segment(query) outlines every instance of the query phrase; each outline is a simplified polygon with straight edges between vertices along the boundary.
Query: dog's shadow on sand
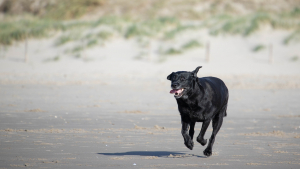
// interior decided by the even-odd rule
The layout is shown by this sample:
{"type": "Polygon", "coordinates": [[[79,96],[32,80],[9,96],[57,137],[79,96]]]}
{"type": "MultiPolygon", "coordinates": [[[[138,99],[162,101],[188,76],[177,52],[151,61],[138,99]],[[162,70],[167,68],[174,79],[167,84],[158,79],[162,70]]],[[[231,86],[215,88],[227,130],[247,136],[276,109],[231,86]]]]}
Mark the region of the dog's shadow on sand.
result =
{"type": "Polygon", "coordinates": [[[207,158],[206,156],[202,156],[191,154],[184,153],[180,152],[162,151],[127,151],[129,152],[112,153],[96,153],[100,155],[113,156],[153,156],[169,158],[181,158],[192,157],[207,158]]]}

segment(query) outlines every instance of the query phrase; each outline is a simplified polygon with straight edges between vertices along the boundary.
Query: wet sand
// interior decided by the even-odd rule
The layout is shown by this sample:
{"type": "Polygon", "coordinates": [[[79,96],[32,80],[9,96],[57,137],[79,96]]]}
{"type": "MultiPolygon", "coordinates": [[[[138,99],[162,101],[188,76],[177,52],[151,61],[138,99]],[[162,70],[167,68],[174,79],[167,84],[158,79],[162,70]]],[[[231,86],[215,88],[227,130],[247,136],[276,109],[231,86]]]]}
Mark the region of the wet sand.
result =
{"type": "MultiPolygon", "coordinates": [[[[195,141],[194,149],[190,151],[184,145],[180,130],[181,126],[180,119],[175,100],[168,92],[169,88],[168,84],[156,84],[151,87],[144,82],[139,84],[129,85],[125,83],[117,84],[74,84],[58,85],[36,84],[0,84],[0,168],[18,168],[22,167],[31,168],[80,168],[84,167],[95,168],[244,168],[291,168],[295,169],[300,167],[300,115],[299,111],[300,89],[242,89],[234,88],[230,89],[230,97],[228,111],[228,115],[224,120],[222,128],[217,136],[212,156],[207,158],[202,153],[205,148],[195,141]]],[[[197,122],[195,136],[199,133],[202,124],[197,122]]],[[[209,138],[212,130],[210,126],[204,138],[209,138]]]]}

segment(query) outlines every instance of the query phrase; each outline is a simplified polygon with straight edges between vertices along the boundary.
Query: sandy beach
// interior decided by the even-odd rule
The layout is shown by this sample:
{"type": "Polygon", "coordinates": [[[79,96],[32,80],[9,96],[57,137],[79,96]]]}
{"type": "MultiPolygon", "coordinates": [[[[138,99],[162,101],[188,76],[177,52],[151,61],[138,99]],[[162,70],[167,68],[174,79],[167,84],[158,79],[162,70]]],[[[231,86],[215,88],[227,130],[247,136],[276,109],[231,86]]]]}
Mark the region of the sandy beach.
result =
{"type": "MultiPolygon", "coordinates": [[[[149,58],[135,59],[138,53],[135,40],[113,39],[102,47],[96,47],[84,51],[84,60],[64,57],[58,61],[46,61],[64,49],[52,47],[54,39],[29,40],[29,62],[23,63],[24,45],[20,43],[8,48],[1,56],[0,67],[0,169],[27,167],[32,168],[163,168],[299,168],[300,164],[300,122],[299,102],[300,98],[300,69],[299,60],[291,61],[291,57],[299,53],[299,45],[280,46],[280,38],[285,32],[273,32],[266,35],[262,32],[246,39],[239,37],[212,37],[200,35],[211,44],[210,62],[205,62],[205,48],[194,49],[181,55],[168,57],[161,62],[155,52],[150,50],[149,58]],[[184,145],[180,130],[181,124],[176,102],[173,96],[169,94],[170,82],[165,78],[173,71],[193,71],[197,66],[204,66],[198,73],[198,77],[209,76],[221,77],[228,87],[230,92],[228,111],[228,115],[224,120],[222,128],[217,136],[212,156],[208,158],[203,155],[204,147],[197,143],[191,152],[184,145]],[[273,63],[268,62],[268,50],[256,53],[250,51],[253,44],[265,41],[274,44],[273,63]]],[[[196,123],[196,135],[200,131],[201,123],[196,123]]],[[[210,138],[211,126],[210,126],[204,138],[210,138]]]]}

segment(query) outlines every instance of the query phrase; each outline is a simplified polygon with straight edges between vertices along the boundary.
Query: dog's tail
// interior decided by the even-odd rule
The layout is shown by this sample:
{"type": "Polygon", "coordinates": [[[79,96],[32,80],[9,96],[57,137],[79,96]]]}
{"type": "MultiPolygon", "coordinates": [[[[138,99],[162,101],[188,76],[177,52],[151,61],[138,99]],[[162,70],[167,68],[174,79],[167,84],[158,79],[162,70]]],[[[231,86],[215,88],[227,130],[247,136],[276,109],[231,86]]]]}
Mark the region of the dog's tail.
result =
{"type": "Polygon", "coordinates": [[[222,107],[220,111],[221,111],[222,114],[223,112],[223,117],[226,117],[227,115],[227,111],[228,101],[229,95],[227,92],[227,96],[225,101],[224,102],[222,107]]]}
{"type": "Polygon", "coordinates": [[[229,95],[228,93],[225,103],[224,104],[223,110],[224,108],[224,117],[228,116],[227,115],[227,108],[229,95]]]}

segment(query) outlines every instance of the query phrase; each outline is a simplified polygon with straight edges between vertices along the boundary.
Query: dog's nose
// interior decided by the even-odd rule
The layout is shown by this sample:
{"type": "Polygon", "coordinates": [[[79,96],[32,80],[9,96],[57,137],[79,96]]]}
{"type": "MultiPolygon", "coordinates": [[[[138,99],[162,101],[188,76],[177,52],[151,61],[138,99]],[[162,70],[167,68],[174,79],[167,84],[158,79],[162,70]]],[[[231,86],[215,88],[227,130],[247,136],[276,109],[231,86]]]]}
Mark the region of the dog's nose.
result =
{"type": "Polygon", "coordinates": [[[178,84],[176,83],[174,84],[172,84],[171,87],[173,88],[177,88],[178,86],[178,84]]]}

